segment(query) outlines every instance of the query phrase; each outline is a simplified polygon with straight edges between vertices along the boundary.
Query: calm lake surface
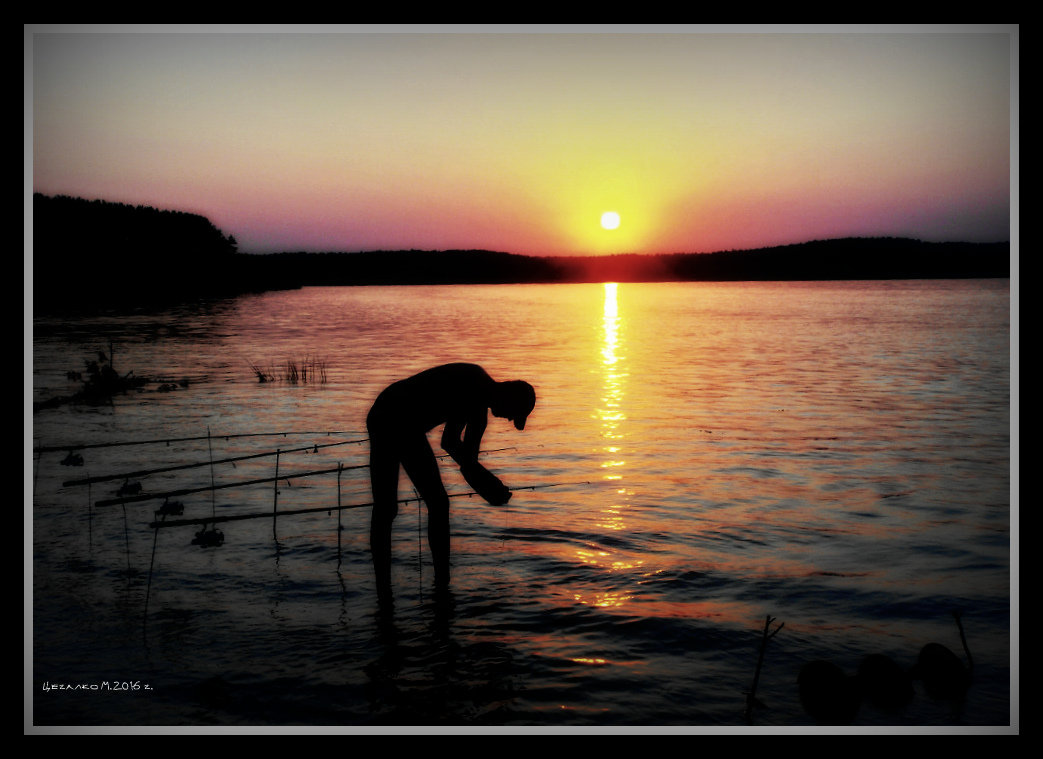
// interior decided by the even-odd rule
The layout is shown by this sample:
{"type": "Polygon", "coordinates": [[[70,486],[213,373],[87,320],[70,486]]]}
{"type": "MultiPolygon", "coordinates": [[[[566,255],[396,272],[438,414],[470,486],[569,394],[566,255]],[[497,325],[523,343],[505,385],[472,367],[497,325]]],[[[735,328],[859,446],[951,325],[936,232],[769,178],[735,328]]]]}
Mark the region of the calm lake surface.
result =
{"type": "MultiPolygon", "coordinates": [[[[104,404],[66,403],[32,415],[33,445],[61,448],[32,458],[32,706],[35,725],[329,726],[374,727],[393,725],[539,726],[813,727],[798,697],[797,676],[806,662],[828,659],[853,676],[864,656],[879,652],[910,668],[924,643],[939,642],[966,659],[952,611],[961,612],[974,678],[963,704],[929,696],[921,684],[903,710],[861,704],[854,726],[1006,726],[1017,722],[1017,639],[1012,640],[1011,382],[1009,280],[948,281],[310,288],[136,314],[33,319],[33,400],[72,395],[80,385],[66,376],[111,347],[116,371],[157,380],[104,404]],[[483,443],[483,462],[517,492],[505,508],[464,496],[452,498],[453,581],[450,599],[435,597],[423,505],[404,503],[394,528],[394,608],[378,607],[368,549],[369,508],[325,510],[370,501],[364,441],[364,429],[369,405],[384,385],[452,360],[479,363],[496,379],[528,379],[539,401],[524,431],[492,417],[483,443]],[[181,495],[185,519],[247,513],[267,517],[222,523],[223,546],[192,545],[197,526],[150,529],[165,492],[273,478],[281,480],[181,495]],[[767,616],[783,626],[766,647],[755,694],[762,705],[744,714],[767,616]],[[154,500],[105,506],[127,479],[154,500]],[[64,465],[68,447],[152,440],[174,441],[81,449],[83,466],[64,465]],[[325,372],[294,383],[285,378],[289,361],[325,372]],[[203,465],[128,478],[128,473],[187,464],[203,465]],[[275,381],[259,382],[252,365],[270,370],[275,381]],[[272,509],[317,511],[271,519],[272,509]]],[[[459,472],[444,459],[442,474],[451,493],[468,492],[459,472]]],[[[400,496],[413,497],[405,476],[400,496]]]]}

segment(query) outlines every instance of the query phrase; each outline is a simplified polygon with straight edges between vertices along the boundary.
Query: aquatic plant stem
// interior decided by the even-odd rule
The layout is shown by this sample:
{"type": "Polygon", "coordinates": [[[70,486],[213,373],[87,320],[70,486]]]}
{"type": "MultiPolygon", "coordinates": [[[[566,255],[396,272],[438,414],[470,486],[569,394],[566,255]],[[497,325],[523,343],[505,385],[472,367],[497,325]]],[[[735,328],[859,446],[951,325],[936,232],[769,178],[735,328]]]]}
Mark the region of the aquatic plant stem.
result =
{"type": "Polygon", "coordinates": [[[277,540],[277,512],[278,498],[279,460],[279,450],[276,451],[275,468],[275,476],[273,482],[273,539],[277,540]]]}
{"type": "Polygon", "coordinates": [[[756,704],[756,692],[759,682],[760,674],[768,641],[776,635],[783,627],[785,623],[780,623],[774,630],[769,633],[770,624],[776,620],[767,614],[760,643],[756,668],[751,688],[747,696],[745,714],[747,720],[751,717],[753,709],[756,704]]]}

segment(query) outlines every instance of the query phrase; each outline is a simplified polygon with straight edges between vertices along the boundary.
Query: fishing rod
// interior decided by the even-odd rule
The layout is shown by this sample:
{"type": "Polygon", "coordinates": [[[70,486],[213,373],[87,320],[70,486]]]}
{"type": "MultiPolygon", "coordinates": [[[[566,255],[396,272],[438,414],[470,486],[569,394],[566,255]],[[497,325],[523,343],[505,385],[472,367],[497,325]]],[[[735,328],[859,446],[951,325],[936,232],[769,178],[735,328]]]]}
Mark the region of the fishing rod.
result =
{"type": "MultiPolygon", "coordinates": [[[[218,485],[214,484],[198,487],[181,489],[150,494],[146,493],[96,501],[94,505],[98,507],[134,503],[163,498],[177,497],[215,490],[277,482],[281,480],[299,479],[307,477],[351,470],[369,468],[369,463],[356,465],[336,467],[264,478],[226,483],[218,485]]],[[[481,453],[492,453],[513,450],[513,447],[481,451],[481,453]]],[[[435,458],[447,458],[450,454],[441,454],[435,458]]],[[[201,466],[208,465],[209,461],[202,464],[195,464],[187,466],[201,466]]]]}
{"type": "Polygon", "coordinates": [[[175,490],[152,494],[142,494],[98,501],[93,504],[98,507],[140,502],[162,498],[176,497],[221,489],[237,487],[246,487],[252,485],[295,479],[324,474],[328,474],[344,470],[368,468],[369,464],[361,464],[348,467],[337,467],[293,474],[220,484],[215,484],[199,487],[175,490]]]}
{"type": "MultiPolygon", "coordinates": [[[[169,445],[170,443],[198,441],[216,438],[227,440],[239,438],[258,437],[284,437],[292,435],[317,435],[334,436],[356,434],[349,431],[288,431],[283,432],[248,433],[174,438],[165,438],[135,441],[124,441],[87,444],[69,444],[61,446],[41,446],[34,448],[34,453],[48,453],[98,448],[156,444],[163,443],[169,445]]],[[[369,438],[365,438],[355,442],[365,442],[369,438]]]]}
{"type": "MultiPolygon", "coordinates": [[[[218,523],[263,518],[272,518],[272,512],[254,512],[252,513],[204,518],[155,521],[150,523],[149,527],[153,529],[194,525],[209,525],[218,523]]],[[[368,503],[341,505],[279,511],[278,517],[324,512],[330,513],[350,509],[372,507],[373,503],[368,503]]],[[[590,481],[582,482],[556,483],[516,487],[511,491],[543,489],[573,485],[589,485],[590,481]]],[[[467,491],[446,494],[450,498],[480,495],[477,491],[467,491]]],[[[399,500],[395,503],[402,504],[422,501],[423,497],[416,496],[399,500]]]]}
{"type": "Polygon", "coordinates": [[[155,474],[219,464],[229,463],[304,451],[316,451],[320,449],[364,442],[365,439],[322,444],[309,445],[291,449],[272,451],[214,460],[214,461],[199,462],[131,472],[102,475],[63,482],[62,487],[68,487],[107,481],[142,477],[155,474]]]}
{"type": "MultiPolygon", "coordinates": [[[[114,480],[123,480],[156,474],[201,467],[213,464],[222,464],[305,451],[311,451],[316,452],[321,449],[365,442],[368,439],[362,439],[323,444],[314,444],[290,449],[270,451],[203,462],[198,462],[152,469],[96,476],[63,482],[61,486],[66,487],[76,486],[114,480]]],[[[515,449],[513,448],[501,448],[482,451],[480,453],[491,453],[515,449]]],[[[442,454],[435,458],[445,458],[449,454],[442,454]]]]}

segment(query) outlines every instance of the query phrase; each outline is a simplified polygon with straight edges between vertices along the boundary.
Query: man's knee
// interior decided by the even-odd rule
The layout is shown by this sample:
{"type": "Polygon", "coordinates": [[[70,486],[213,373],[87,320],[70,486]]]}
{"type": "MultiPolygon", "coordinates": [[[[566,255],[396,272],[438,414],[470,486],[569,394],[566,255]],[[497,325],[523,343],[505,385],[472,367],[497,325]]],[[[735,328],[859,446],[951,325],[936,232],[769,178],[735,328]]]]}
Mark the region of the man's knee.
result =
{"type": "Polygon", "coordinates": [[[440,479],[436,481],[431,481],[424,483],[423,487],[417,486],[417,490],[420,497],[423,501],[428,512],[448,515],[449,509],[449,497],[443,484],[440,479]]]}

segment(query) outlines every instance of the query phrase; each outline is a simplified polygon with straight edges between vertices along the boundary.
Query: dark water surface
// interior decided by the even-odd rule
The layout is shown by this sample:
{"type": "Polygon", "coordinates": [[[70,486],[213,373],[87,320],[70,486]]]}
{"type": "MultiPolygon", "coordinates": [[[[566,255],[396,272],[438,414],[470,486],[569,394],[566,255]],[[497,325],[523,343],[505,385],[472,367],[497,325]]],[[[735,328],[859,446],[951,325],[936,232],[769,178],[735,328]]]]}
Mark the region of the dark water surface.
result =
{"type": "MultiPolygon", "coordinates": [[[[1010,293],[1008,280],[970,281],[371,288],[311,288],[134,315],[34,319],[33,399],[39,401],[76,392],[66,375],[111,346],[116,371],[159,380],[100,405],[68,403],[33,413],[33,445],[52,447],[195,437],[190,441],[81,449],[83,466],[62,465],[68,451],[41,453],[32,460],[32,718],[35,725],[144,726],[540,726],[812,727],[796,688],[801,666],[822,658],[853,674],[864,656],[879,652],[910,668],[923,644],[936,640],[965,658],[952,612],[959,610],[973,660],[973,681],[963,702],[931,697],[917,680],[914,698],[901,710],[861,704],[854,726],[1005,726],[1017,718],[1012,692],[1011,541],[1010,293]],[[128,478],[150,494],[281,476],[280,481],[184,495],[184,518],[332,507],[370,501],[365,468],[307,477],[308,472],[365,464],[368,448],[361,440],[369,403],[388,382],[450,360],[479,362],[497,379],[526,378],[537,387],[539,402],[524,432],[491,418],[484,444],[486,465],[519,490],[506,508],[463,496],[452,500],[453,582],[450,598],[435,597],[422,505],[406,503],[395,524],[394,609],[378,608],[368,551],[368,508],[223,523],[220,548],[191,545],[197,527],[149,528],[163,499],[105,506],[125,479],[79,484],[70,481],[263,453],[275,455],[128,478]],[[744,714],[766,617],[785,625],[768,644],[756,689],[762,706],[744,714]],[[287,361],[326,373],[295,384],[285,379],[287,361]],[[251,366],[268,368],[276,381],[260,383],[251,366]]],[[[450,492],[467,491],[457,471],[442,463],[450,492]]]]}

